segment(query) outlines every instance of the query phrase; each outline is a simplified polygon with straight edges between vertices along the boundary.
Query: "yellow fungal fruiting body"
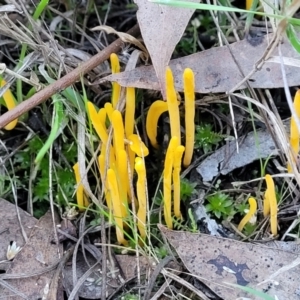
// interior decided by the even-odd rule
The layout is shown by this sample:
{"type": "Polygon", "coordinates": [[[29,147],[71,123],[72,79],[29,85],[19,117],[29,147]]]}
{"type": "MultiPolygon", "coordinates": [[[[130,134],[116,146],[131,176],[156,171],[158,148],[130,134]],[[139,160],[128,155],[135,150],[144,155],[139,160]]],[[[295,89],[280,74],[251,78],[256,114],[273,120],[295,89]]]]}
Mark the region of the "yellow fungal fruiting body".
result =
{"type": "Polygon", "coordinates": [[[185,134],[186,138],[185,147],[185,153],[184,157],[183,162],[184,167],[188,167],[190,165],[192,158],[194,149],[195,129],[195,91],[194,74],[191,69],[188,68],[184,70],[183,78],[184,86],[185,112],[185,134]]]}
{"type": "Polygon", "coordinates": [[[83,211],[85,207],[87,207],[89,204],[87,197],[84,192],[84,188],[82,184],[81,183],[81,178],[79,170],[79,163],[77,162],[73,167],[74,172],[77,185],[76,194],[77,204],[79,208],[79,211],[83,211]]]}
{"type": "MultiPolygon", "coordinates": [[[[296,162],[296,159],[299,152],[299,132],[298,128],[297,123],[293,116],[291,117],[290,130],[290,145],[293,152],[293,161],[296,162]]],[[[294,98],[294,102],[293,106],[295,110],[296,116],[299,120],[300,116],[300,91],[298,90],[294,98]]],[[[289,163],[288,165],[288,172],[291,173],[293,172],[292,167],[289,163]]]]}
{"type": "Polygon", "coordinates": [[[271,232],[275,237],[277,234],[277,215],[278,209],[275,191],[275,187],[273,179],[268,173],[265,177],[267,188],[267,190],[265,196],[268,200],[270,207],[270,218],[271,232]]]}
{"type": "Polygon", "coordinates": [[[117,239],[120,244],[127,245],[127,242],[124,237],[123,225],[122,210],[122,204],[119,193],[117,181],[115,173],[113,169],[108,169],[107,172],[108,187],[110,192],[111,196],[113,211],[113,215],[116,225],[116,231],[117,239]]]}
{"type": "Polygon", "coordinates": [[[124,149],[124,128],[122,116],[120,111],[116,110],[112,113],[112,124],[114,131],[113,129],[114,144],[114,148],[116,152],[124,149]]]}
{"type": "MultiPolygon", "coordinates": [[[[12,93],[10,89],[8,89],[4,92],[3,97],[4,101],[8,110],[9,110],[13,109],[16,105],[16,102],[12,93]]],[[[15,119],[4,127],[6,130],[10,130],[14,129],[17,124],[18,120],[19,119],[15,119]]],[[[3,78],[1,81],[0,87],[4,87],[6,83],[6,82],[3,78]]]]}
{"type": "Polygon", "coordinates": [[[251,197],[248,200],[250,206],[249,211],[244,217],[241,221],[238,226],[238,230],[241,231],[242,231],[244,227],[250,220],[255,214],[257,210],[257,203],[255,199],[251,197]]]}
{"type": "Polygon", "coordinates": [[[130,147],[133,152],[140,157],[144,157],[148,156],[149,152],[148,148],[146,146],[142,141],[138,135],[136,134],[130,134],[132,135],[128,136],[128,140],[130,141],[130,147]]]}
{"type": "Polygon", "coordinates": [[[146,132],[151,144],[154,148],[158,148],[159,147],[157,141],[157,126],[159,118],[161,114],[168,111],[168,106],[167,102],[160,100],[156,100],[158,101],[153,102],[148,111],[146,119],[146,132]]]}
{"type": "Polygon", "coordinates": [[[106,144],[108,140],[108,135],[106,129],[103,125],[103,120],[101,120],[101,115],[103,118],[103,114],[101,111],[100,115],[100,119],[99,117],[99,113],[97,113],[96,109],[93,103],[89,101],[87,103],[87,110],[93,126],[94,127],[96,132],[100,139],[104,144],[106,144]]]}
{"type": "Polygon", "coordinates": [[[246,10],[250,10],[253,2],[253,0],[246,0],[246,10]]]}
{"type": "Polygon", "coordinates": [[[122,149],[117,152],[117,175],[118,181],[119,193],[122,205],[121,207],[122,209],[122,216],[125,217],[127,216],[127,210],[128,212],[127,205],[127,198],[128,182],[127,155],[126,150],[122,149]]]}
{"type": "Polygon", "coordinates": [[[166,75],[166,95],[167,101],[170,120],[171,133],[171,137],[177,137],[180,144],[181,138],[180,123],[180,119],[179,110],[177,102],[177,97],[174,85],[174,81],[171,69],[167,66],[166,75]]]}
{"type": "MultiPolygon", "coordinates": [[[[113,82],[112,85],[112,105],[115,110],[116,107],[120,97],[121,87],[117,82],[113,82]]],[[[120,71],[120,67],[119,60],[118,56],[114,53],[113,52],[110,56],[112,74],[119,73],[120,71]]]]}
{"type": "Polygon", "coordinates": [[[174,161],[173,163],[174,167],[173,174],[173,178],[174,200],[174,214],[177,218],[181,218],[180,205],[180,179],[181,163],[183,152],[185,151],[185,147],[183,146],[179,146],[175,148],[174,157],[174,161]]]}
{"type": "Polygon", "coordinates": [[[167,151],[165,159],[164,167],[163,182],[164,207],[164,217],[168,228],[171,229],[173,228],[171,213],[171,202],[172,196],[171,198],[172,173],[174,158],[174,154],[175,150],[179,145],[179,141],[178,137],[175,136],[171,138],[167,151]]]}
{"type": "Polygon", "coordinates": [[[137,214],[138,222],[138,228],[142,239],[145,239],[146,235],[146,216],[147,208],[146,187],[146,170],[144,162],[142,158],[138,157],[135,160],[135,169],[137,173],[138,177],[137,182],[137,195],[139,206],[137,214]]]}

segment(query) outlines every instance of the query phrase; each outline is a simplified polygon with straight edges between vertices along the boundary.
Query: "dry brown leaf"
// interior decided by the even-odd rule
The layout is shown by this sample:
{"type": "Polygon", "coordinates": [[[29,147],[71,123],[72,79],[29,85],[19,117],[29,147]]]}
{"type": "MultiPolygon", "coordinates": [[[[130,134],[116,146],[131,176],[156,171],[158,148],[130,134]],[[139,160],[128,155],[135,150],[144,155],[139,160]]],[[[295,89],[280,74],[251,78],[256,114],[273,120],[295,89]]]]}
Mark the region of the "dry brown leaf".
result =
{"type": "MultiPolygon", "coordinates": [[[[47,296],[51,282],[53,274],[59,260],[58,253],[62,253],[62,246],[51,243],[54,238],[52,216],[50,210],[41,218],[31,232],[31,234],[27,242],[19,253],[15,257],[10,267],[4,276],[15,275],[17,279],[2,280],[5,282],[17,291],[28,297],[28,299],[41,299],[47,296]],[[32,274],[41,273],[46,269],[54,265],[53,270],[34,276],[27,277],[26,275],[32,274]]],[[[10,289],[6,288],[0,287],[0,295],[3,297],[10,295],[10,299],[22,299],[18,296],[12,297],[13,293],[10,289]]],[[[58,224],[58,217],[56,214],[55,219],[56,224],[58,224]]]]}
{"type": "Polygon", "coordinates": [[[137,39],[134,37],[126,33],[116,31],[115,29],[109,26],[103,25],[99,26],[97,26],[91,29],[91,31],[103,30],[104,31],[109,34],[116,34],[124,43],[128,43],[132,44],[136,46],[143,51],[145,59],[148,59],[148,52],[144,45],[137,39]]]}
{"type": "Polygon", "coordinates": [[[258,291],[262,291],[273,297],[277,296],[280,299],[291,300],[300,299],[300,286],[299,279],[300,265],[299,255],[281,250],[266,247],[262,245],[258,245],[202,234],[194,234],[187,232],[175,231],[169,230],[163,226],[159,225],[161,232],[175,249],[184,264],[191,274],[195,275],[201,281],[224,300],[243,299],[260,299],[241,290],[228,285],[226,283],[236,284],[253,288],[258,291]]]}
{"type": "MultiPolygon", "coordinates": [[[[157,89],[162,91],[162,94],[165,95],[164,91],[165,89],[165,70],[167,65],[168,65],[175,47],[181,38],[194,11],[193,9],[187,9],[183,8],[160,5],[152,3],[147,0],[135,0],[135,2],[138,6],[137,16],[143,39],[148,50],[159,82],[157,89]]],[[[193,0],[190,2],[201,2],[198,0],[193,0]]]]}
{"type": "MultiPolygon", "coordinates": [[[[235,63],[228,48],[226,46],[215,48],[170,61],[170,66],[173,72],[176,90],[183,91],[182,75],[185,68],[192,68],[195,74],[195,80],[196,92],[201,93],[219,93],[229,91],[244,79],[235,63]]],[[[132,87],[156,90],[160,90],[160,86],[152,66],[143,66],[132,71],[106,76],[106,80],[118,82],[121,86],[128,87],[132,87]]],[[[253,88],[276,88],[283,87],[282,73],[280,67],[280,62],[278,52],[276,49],[268,61],[264,64],[261,70],[257,70],[249,80],[250,84],[253,88]]],[[[256,46],[251,45],[247,40],[240,41],[230,45],[231,49],[236,60],[240,65],[246,77],[253,69],[256,63],[262,56],[271,38],[266,36],[260,44],[256,46]]],[[[281,46],[287,79],[289,86],[295,86],[300,84],[300,62],[299,55],[292,47],[287,39],[283,39],[281,46]]],[[[247,86],[243,85],[239,88],[244,88],[247,86]]]]}

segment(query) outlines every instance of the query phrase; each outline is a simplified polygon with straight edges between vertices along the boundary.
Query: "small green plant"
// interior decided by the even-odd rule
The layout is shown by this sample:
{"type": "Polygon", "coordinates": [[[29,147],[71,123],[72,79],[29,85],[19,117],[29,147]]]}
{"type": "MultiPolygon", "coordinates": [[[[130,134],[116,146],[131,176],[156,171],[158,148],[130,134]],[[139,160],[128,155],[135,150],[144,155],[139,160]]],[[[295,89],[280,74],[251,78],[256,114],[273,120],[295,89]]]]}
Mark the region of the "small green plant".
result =
{"type": "Polygon", "coordinates": [[[180,196],[181,200],[186,201],[186,200],[191,198],[191,196],[197,192],[195,188],[197,184],[198,183],[193,183],[189,181],[190,180],[183,178],[185,179],[181,179],[180,184],[180,196]]]}
{"type": "Polygon", "coordinates": [[[162,259],[169,255],[169,252],[167,247],[163,244],[163,245],[159,247],[155,247],[154,249],[156,256],[160,259],[162,259]]]}
{"type": "Polygon", "coordinates": [[[212,130],[212,125],[210,124],[203,124],[196,127],[195,144],[195,148],[202,148],[204,153],[207,153],[213,150],[213,146],[219,145],[218,144],[225,136],[221,134],[217,133],[212,130]]]}
{"type": "Polygon", "coordinates": [[[209,212],[213,213],[216,217],[220,219],[221,218],[225,219],[229,217],[229,216],[233,216],[235,212],[233,205],[233,200],[227,195],[219,191],[207,197],[208,204],[204,205],[208,213],[209,212]]]}

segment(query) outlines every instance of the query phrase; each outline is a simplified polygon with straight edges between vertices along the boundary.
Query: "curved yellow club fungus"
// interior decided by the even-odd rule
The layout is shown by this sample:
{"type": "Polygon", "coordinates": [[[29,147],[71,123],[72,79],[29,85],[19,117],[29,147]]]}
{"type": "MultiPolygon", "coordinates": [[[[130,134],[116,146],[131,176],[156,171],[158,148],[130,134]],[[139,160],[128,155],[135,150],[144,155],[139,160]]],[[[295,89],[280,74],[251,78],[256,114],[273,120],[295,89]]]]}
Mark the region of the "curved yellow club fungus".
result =
{"type": "Polygon", "coordinates": [[[118,189],[117,180],[115,173],[113,169],[108,169],[107,173],[108,187],[110,192],[112,203],[113,211],[113,215],[116,225],[116,229],[117,241],[121,244],[126,245],[129,243],[125,240],[124,235],[123,225],[122,210],[122,204],[119,193],[118,189]]]}
{"type": "Polygon", "coordinates": [[[171,69],[167,66],[166,73],[166,95],[167,101],[170,120],[171,133],[171,137],[177,137],[180,144],[181,140],[180,119],[179,110],[177,102],[177,97],[174,85],[174,81],[171,69]]]}
{"type": "Polygon", "coordinates": [[[149,152],[148,148],[146,146],[137,134],[131,134],[128,138],[128,139],[130,142],[130,148],[134,153],[140,157],[144,157],[148,156],[149,152]]]}
{"type": "Polygon", "coordinates": [[[146,184],[146,170],[144,162],[142,158],[138,157],[135,160],[135,169],[137,173],[138,177],[137,182],[137,195],[139,206],[137,214],[138,222],[138,228],[142,239],[145,239],[146,235],[146,221],[147,205],[146,184]]]}
{"type": "MultiPolygon", "coordinates": [[[[120,97],[121,87],[117,82],[113,82],[112,85],[112,102],[113,108],[116,108],[118,102],[120,97]]],[[[120,71],[120,65],[118,56],[114,53],[113,52],[110,56],[111,68],[112,74],[119,73],[120,71]]]]}
{"type": "Polygon", "coordinates": [[[172,173],[174,158],[174,154],[175,150],[179,145],[179,140],[177,136],[171,138],[167,151],[164,165],[163,184],[164,206],[164,217],[168,228],[171,229],[173,228],[171,213],[171,191],[172,177],[172,173]]]}
{"type": "Polygon", "coordinates": [[[265,177],[267,188],[267,190],[265,196],[268,200],[270,207],[270,218],[271,232],[275,237],[277,234],[277,215],[278,209],[275,191],[275,187],[273,179],[268,173],[265,177]]]}
{"type": "Polygon", "coordinates": [[[108,209],[109,209],[110,212],[112,208],[111,199],[111,198],[108,187],[108,183],[105,172],[105,156],[104,154],[100,154],[98,157],[98,161],[100,174],[102,183],[102,187],[104,188],[105,197],[108,209]]]}
{"type": "Polygon", "coordinates": [[[246,0],[246,10],[250,10],[253,2],[253,0],[246,0]]]}
{"type": "Polygon", "coordinates": [[[174,159],[173,166],[174,164],[173,177],[174,201],[174,214],[177,218],[181,218],[180,205],[180,179],[181,163],[182,157],[185,150],[185,146],[177,146],[175,150],[174,155],[174,159]]]}
{"type": "Polygon", "coordinates": [[[257,203],[255,199],[251,197],[248,200],[250,207],[248,212],[240,222],[238,226],[238,230],[241,232],[246,224],[248,223],[255,214],[257,210],[257,203]]]}
{"type": "Polygon", "coordinates": [[[159,118],[161,114],[168,111],[168,103],[162,100],[158,100],[154,102],[153,102],[148,111],[146,119],[146,132],[151,144],[154,148],[158,148],[159,146],[157,142],[157,126],[159,118]]]}
{"type": "MultiPolygon", "coordinates": [[[[290,128],[290,144],[293,154],[293,161],[296,162],[296,159],[299,152],[299,132],[298,128],[297,123],[293,116],[291,117],[290,128]]],[[[296,115],[299,120],[300,116],[300,90],[298,90],[295,95],[294,100],[293,106],[295,110],[296,115]]],[[[289,173],[291,173],[293,172],[292,167],[289,163],[287,167],[289,173]]]]}
{"type": "MultiPolygon", "coordinates": [[[[9,110],[13,109],[16,105],[16,102],[14,97],[10,89],[8,89],[4,92],[3,97],[4,101],[8,110],[9,110]]],[[[14,129],[17,124],[18,120],[19,119],[16,119],[6,125],[4,128],[7,130],[11,130],[14,129]]],[[[3,78],[1,81],[0,87],[4,87],[6,84],[6,82],[3,78]]]]}
{"type": "Polygon", "coordinates": [[[188,68],[184,70],[183,78],[184,86],[185,112],[185,152],[183,162],[184,167],[188,167],[190,165],[192,158],[194,149],[195,129],[195,89],[194,74],[191,69],[188,68]]]}
{"type": "Polygon", "coordinates": [[[84,190],[83,184],[81,184],[81,178],[79,170],[79,163],[77,162],[73,167],[74,172],[77,186],[76,193],[77,204],[79,208],[79,211],[83,211],[85,207],[89,206],[89,202],[84,190]]]}

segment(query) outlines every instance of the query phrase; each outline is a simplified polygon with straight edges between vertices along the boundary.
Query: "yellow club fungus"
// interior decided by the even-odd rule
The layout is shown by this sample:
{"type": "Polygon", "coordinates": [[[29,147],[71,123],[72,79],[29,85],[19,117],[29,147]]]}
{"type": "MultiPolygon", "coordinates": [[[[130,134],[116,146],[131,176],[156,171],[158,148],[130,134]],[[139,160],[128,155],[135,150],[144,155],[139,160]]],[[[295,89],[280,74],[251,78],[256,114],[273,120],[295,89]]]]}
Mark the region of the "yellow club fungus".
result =
{"type": "Polygon", "coordinates": [[[129,87],[127,88],[126,89],[126,100],[125,119],[125,133],[126,137],[131,136],[129,135],[133,134],[134,129],[135,115],[135,88],[129,87]]]}
{"type": "MultiPolygon", "coordinates": [[[[100,117],[99,119],[99,113],[97,113],[96,109],[93,103],[89,101],[87,103],[87,110],[93,126],[95,130],[101,141],[105,144],[107,143],[108,139],[108,135],[106,129],[103,125],[103,119],[102,121],[100,117]]],[[[101,112],[100,114],[102,114],[101,112]]]]}
{"type": "MultiPolygon", "coordinates": [[[[113,82],[112,85],[112,105],[115,110],[116,107],[120,97],[121,87],[117,82],[113,82]]],[[[120,71],[120,67],[119,60],[118,56],[114,53],[113,52],[110,56],[111,68],[112,74],[119,73],[120,71]]]]}
{"type": "Polygon", "coordinates": [[[84,188],[82,184],[81,183],[81,178],[79,168],[79,163],[77,162],[73,167],[74,172],[77,185],[76,194],[77,204],[79,208],[79,211],[83,211],[85,207],[86,207],[90,204],[89,203],[88,199],[84,191],[84,188]]]}
{"type": "Polygon", "coordinates": [[[255,199],[251,197],[248,199],[249,205],[249,210],[248,212],[240,222],[238,226],[238,230],[241,231],[242,231],[244,227],[251,219],[255,214],[257,210],[257,203],[255,199]]]}
{"type": "Polygon", "coordinates": [[[105,108],[100,108],[102,109],[99,109],[97,116],[98,114],[98,118],[100,122],[103,126],[105,129],[106,127],[106,118],[107,114],[105,108]]]}
{"type": "Polygon", "coordinates": [[[100,154],[98,157],[98,161],[100,174],[102,183],[102,187],[104,190],[107,207],[109,207],[108,208],[110,212],[112,208],[111,201],[111,197],[109,192],[108,191],[108,184],[107,177],[105,173],[105,156],[104,154],[100,154]]]}
{"type": "MultiPolygon", "coordinates": [[[[8,110],[9,110],[13,109],[16,105],[16,101],[10,89],[8,89],[4,92],[3,97],[4,101],[8,110]]],[[[17,124],[18,120],[19,119],[15,119],[4,127],[6,130],[10,130],[14,129],[17,124]]],[[[1,81],[0,87],[4,87],[6,83],[6,82],[3,78],[1,81]]]]}
{"type": "Polygon", "coordinates": [[[246,0],[246,10],[250,10],[253,2],[253,0],[246,0]]]}
{"type": "Polygon", "coordinates": [[[271,232],[275,237],[277,234],[277,214],[278,210],[276,196],[275,191],[275,187],[273,179],[268,173],[265,177],[267,188],[267,190],[265,196],[268,200],[270,208],[270,218],[271,232]]]}
{"type": "Polygon", "coordinates": [[[184,157],[183,162],[184,167],[188,167],[190,165],[192,158],[194,149],[195,129],[195,89],[194,74],[191,69],[188,68],[184,70],[183,78],[184,88],[185,110],[185,153],[184,157]]]}
{"type": "Polygon", "coordinates": [[[128,137],[130,148],[134,153],[140,157],[143,157],[148,156],[149,152],[148,148],[146,146],[142,141],[138,135],[136,134],[132,134],[128,137]]]}
{"type": "Polygon", "coordinates": [[[263,213],[264,217],[267,217],[270,213],[270,208],[269,197],[267,196],[268,192],[268,190],[266,190],[264,195],[263,208],[263,213]]]}
{"type": "Polygon", "coordinates": [[[114,109],[111,103],[107,102],[108,103],[105,103],[104,107],[106,111],[108,117],[111,123],[112,114],[114,110],[114,109]]]}
{"type": "MultiPolygon", "coordinates": [[[[299,132],[298,128],[297,123],[293,116],[291,117],[290,128],[290,144],[293,154],[293,161],[296,162],[297,160],[297,156],[299,152],[299,132]]],[[[298,119],[299,121],[300,115],[300,90],[298,90],[294,98],[294,102],[293,106],[295,110],[296,116],[298,119]]],[[[292,173],[292,167],[289,163],[288,165],[288,172],[291,173],[292,173]]]]}
{"type": "Polygon", "coordinates": [[[171,133],[171,137],[177,137],[180,144],[181,138],[180,123],[180,119],[179,110],[177,102],[177,96],[174,85],[174,81],[171,69],[167,66],[166,73],[166,95],[167,101],[170,120],[171,133]]]}
{"type": "Polygon", "coordinates": [[[139,206],[137,214],[138,222],[138,228],[142,239],[145,239],[146,235],[146,221],[147,205],[146,184],[146,170],[144,162],[142,158],[138,157],[135,160],[135,169],[137,173],[138,177],[137,182],[137,195],[139,206]]]}
{"type": "Polygon", "coordinates": [[[169,229],[172,229],[173,223],[172,225],[171,208],[171,193],[172,177],[172,173],[175,149],[179,146],[179,141],[178,137],[175,136],[171,138],[167,151],[165,159],[163,177],[163,184],[164,206],[164,216],[166,224],[169,229]]]}
{"type": "Polygon", "coordinates": [[[113,215],[115,222],[116,226],[116,230],[117,240],[120,244],[127,245],[127,242],[124,237],[123,223],[122,212],[122,204],[119,193],[118,187],[117,180],[114,170],[110,168],[110,169],[107,170],[107,175],[108,187],[110,192],[112,203],[113,211],[113,215]]]}
{"type": "Polygon", "coordinates": [[[114,148],[117,156],[118,151],[124,149],[124,126],[122,116],[120,111],[116,110],[112,113],[112,118],[111,122],[112,122],[113,130],[114,148]]]}
{"type": "Polygon", "coordinates": [[[119,193],[122,205],[121,204],[122,212],[122,216],[125,217],[127,216],[127,198],[128,182],[129,184],[128,177],[128,173],[127,154],[125,150],[121,149],[122,150],[117,150],[117,176],[119,191],[119,193]]]}
{"type": "Polygon", "coordinates": [[[168,106],[167,102],[160,100],[156,100],[158,101],[153,102],[148,111],[146,119],[146,132],[151,144],[154,148],[158,148],[159,147],[157,141],[157,126],[160,115],[168,110],[168,106]]]}
{"type": "Polygon", "coordinates": [[[185,147],[183,146],[179,146],[175,148],[174,156],[174,160],[173,164],[174,168],[173,173],[173,178],[174,200],[174,214],[177,218],[181,218],[180,205],[180,179],[181,163],[183,152],[185,151],[185,147]]]}

